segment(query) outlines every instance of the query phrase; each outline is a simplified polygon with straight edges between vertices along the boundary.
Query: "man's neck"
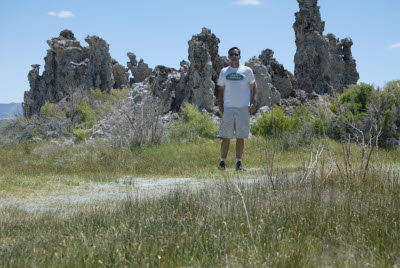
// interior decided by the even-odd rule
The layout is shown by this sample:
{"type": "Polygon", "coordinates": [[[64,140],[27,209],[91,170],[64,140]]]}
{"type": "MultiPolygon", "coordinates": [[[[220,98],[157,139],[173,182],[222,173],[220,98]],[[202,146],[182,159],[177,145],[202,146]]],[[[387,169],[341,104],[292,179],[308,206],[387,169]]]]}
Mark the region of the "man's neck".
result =
{"type": "Polygon", "coordinates": [[[240,66],[239,62],[231,62],[230,64],[231,68],[238,68],[240,66]]]}

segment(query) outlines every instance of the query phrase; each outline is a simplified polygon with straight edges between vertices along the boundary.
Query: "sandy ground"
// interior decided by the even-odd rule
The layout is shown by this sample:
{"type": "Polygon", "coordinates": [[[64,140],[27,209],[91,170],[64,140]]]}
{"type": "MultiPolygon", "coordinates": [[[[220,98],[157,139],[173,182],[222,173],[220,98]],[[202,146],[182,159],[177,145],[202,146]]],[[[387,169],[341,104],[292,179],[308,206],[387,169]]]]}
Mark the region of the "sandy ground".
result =
{"type": "MultiPolygon", "coordinates": [[[[96,182],[83,183],[78,186],[74,186],[66,192],[59,192],[49,196],[36,198],[0,199],[0,209],[8,207],[18,208],[28,212],[47,211],[61,211],[72,207],[77,208],[98,202],[110,201],[121,201],[129,199],[144,198],[156,198],[164,195],[173,190],[180,188],[187,190],[194,191],[202,188],[208,185],[214,185],[223,183],[224,179],[207,179],[185,178],[162,178],[158,179],[144,178],[136,178],[124,177],[113,182],[103,183],[96,182]]],[[[253,183],[260,180],[259,178],[230,178],[229,181],[243,183],[253,183]]]]}

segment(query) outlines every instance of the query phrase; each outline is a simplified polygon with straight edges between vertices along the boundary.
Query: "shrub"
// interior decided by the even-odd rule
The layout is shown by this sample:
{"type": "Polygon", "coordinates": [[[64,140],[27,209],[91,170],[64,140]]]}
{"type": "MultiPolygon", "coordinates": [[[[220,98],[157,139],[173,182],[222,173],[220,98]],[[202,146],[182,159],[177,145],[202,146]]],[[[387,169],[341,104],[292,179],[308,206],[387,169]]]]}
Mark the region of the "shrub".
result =
{"type": "Polygon", "coordinates": [[[100,89],[99,88],[95,89],[91,88],[90,91],[91,91],[91,95],[97,100],[102,100],[106,99],[107,93],[107,91],[103,91],[100,89]]]}
{"type": "Polygon", "coordinates": [[[132,98],[127,98],[107,114],[103,121],[103,124],[95,131],[103,133],[99,134],[113,142],[113,146],[128,146],[131,148],[148,144],[157,144],[161,142],[165,132],[165,126],[162,117],[167,110],[170,104],[168,101],[158,99],[150,95],[143,95],[142,101],[138,103],[132,98]]]}
{"type": "Polygon", "coordinates": [[[332,111],[336,114],[338,114],[338,106],[343,106],[344,110],[344,115],[346,119],[357,122],[363,117],[368,114],[368,108],[372,95],[375,90],[373,86],[365,83],[360,83],[360,85],[351,85],[344,89],[344,93],[338,98],[337,102],[329,106],[332,111]]]}
{"type": "Polygon", "coordinates": [[[79,141],[83,141],[89,139],[92,134],[92,129],[85,129],[77,128],[73,128],[73,132],[75,136],[78,140],[79,141]]]}
{"type": "Polygon", "coordinates": [[[371,102],[371,107],[370,111],[371,115],[374,119],[382,129],[382,132],[380,138],[380,145],[387,147],[399,145],[400,131],[400,80],[399,80],[386,83],[383,90],[375,92],[373,96],[373,100],[371,102]]]}
{"type": "Polygon", "coordinates": [[[19,142],[38,137],[45,139],[49,138],[70,137],[72,133],[80,140],[84,140],[90,137],[93,129],[99,120],[103,118],[105,114],[115,108],[122,100],[126,99],[131,89],[113,89],[109,91],[102,91],[99,89],[91,89],[89,94],[88,90],[79,89],[75,89],[73,94],[59,103],[51,103],[47,100],[41,108],[39,115],[35,115],[30,118],[26,118],[12,119],[2,125],[0,129],[0,134],[5,140],[9,140],[13,142],[19,142]]]}
{"type": "MultiPolygon", "coordinates": [[[[374,140],[374,146],[378,145],[389,147],[399,144],[400,130],[400,80],[387,82],[383,89],[376,89],[371,85],[363,83],[359,85],[352,85],[345,89],[344,93],[338,97],[335,103],[329,106],[335,115],[334,121],[332,119],[335,134],[333,138],[344,137],[358,142],[362,141],[371,143],[371,140],[374,140]]],[[[328,129],[332,129],[332,125],[328,125],[328,129]]]]}
{"type": "Polygon", "coordinates": [[[74,126],[73,128],[73,132],[79,141],[87,140],[91,136],[93,127],[97,124],[97,120],[99,119],[102,114],[102,110],[100,109],[93,110],[91,106],[88,101],[85,101],[80,104],[76,106],[76,110],[79,112],[80,118],[81,123],[74,126]]]}
{"type": "Polygon", "coordinates": [[[274,109],[263,114],[261,118],[257,119],[257,124],[251,126],[252,134],[259,135],[269,139],[276,139],[275,144],[284,150],[292,149],[304,144],[309,144],[311,141],[314,133],[313,128],[314,119],[309,109],[301,106],[297,107],[295,114],[292,116],[285,114],[283,108],[275,106],[274,109]]]}
{"type": "Polygon", "coordinates": [[[218,127],[214,123],[211,118],[208,114],[204,114],[199,111],[197,107],[189,103],[185,103],[182,109],[180,118],[174,122],[171,126],[170,136],[174,139],[181,141],[193,141],[199,138],[206,138],[211,139],[216,137],[218,131],[218,127]]]}
{"type": "Polygon", "coordinates": [[[111,88],[109,96],[108,94],[104,103],[104,109],[106,113],[116,106],[122,101],[126,99],[129,95],[131,91],[131,89],[127,88],[123,88],[121,89],[112,89],[111,88]]]}
{"type": "Polygon", "coordinates": [[[76,106],[76,108],[79,112],[80,114],[81,126],[87,128],[92,128],[96,123],[96,114],[89,103],[90,102],[85,101],[80,104],[76,106]]]}
{"type": "Polygon", "coordinates": [[[44,139],[51,138],[67,137],[71,135],[71,131],[72,123],[69,118],[63,117],[51,118],[43,117],[35,115],[31,118],[26,118],[22,117],[9,120],[5,123],[4,122],[0,130],[0,134],[3,138],[7,139],[11,142],[20,142],[30,140],[35,137],[39,137],[44,139]]]}
{"type": "Polygon", "coordinates": [[[52,104],[48,101],[50,100],[46,100],[44,105],[41,107],[40,114],[45,117],[50,118],[54,118],[61,117],[65,116],[65,112],[61,111],[58,106],[57,104],[52,104]]]}
{"type": "MultiPolygon", "coordinates": [[[[319,106],[317,110],[317,115],[312,123],[312,127],[315,134],[319,137],[326,135],[331,138],[334,139],[338,139],[340,136],[340,129],[337,121],[337,116],[336,116],[328,111],[324,110],[323,106],[319,106]]],[[[329,109],[329,104],[328,107],[329,109]]]]}
{"type": "Polygon", "coordinates": [[[73,132],[78,139],[79,140],[84,140],[88,139],[91,135],[93,129],[96,125],[99,120],[103,118],[105,114],[109,112],[113,109],[124,100],[127,98],[131,90],[127,88],[121,89],[112,89],[109,91],[103,91],[100,89],[91,89],[89,94],[93,97],[88,101],[84,101],[79,104],[75,106],[75,110],[79,113],[80,123],[74,126],[73,132]]]}
{"type": "Polygon", "coordinates": [[[302,128],[306,128],[308,129],[311,127],[314,120],[314,118],[309,109],[309,108],[301,106],[296,107],[296,111],[293,117],[294,121],[294,130],[298,130],[302,128]]]}
{"type": "Polygon", "coordinates": [[[34,115],[30,118],[20,117],[11,119],[4,123],[3,124],[0,130],[0,135],[9,142],[17,142],[17,143],[30,140],[34,138],[39,138],[43,139],[65,137],[71,135],[71,131],[72,123],[70,119],[66,117],[65,112],[61,110],[58,104],[52,104],[47,100],[40,110],[39,114],[34,115]]]}
{"type": "Polygon", "coordinates": [[[261,118],[257,119],[257,125],[252,125],[251,130],[252,134],[259,134],[263,136],[269,136],[273,135],[275,136],[285,132],[296,130],[297,127],[296,120],[292,117],[285,114],[283,108],[275,106],[272,110],[264,113],[261,118]]]}

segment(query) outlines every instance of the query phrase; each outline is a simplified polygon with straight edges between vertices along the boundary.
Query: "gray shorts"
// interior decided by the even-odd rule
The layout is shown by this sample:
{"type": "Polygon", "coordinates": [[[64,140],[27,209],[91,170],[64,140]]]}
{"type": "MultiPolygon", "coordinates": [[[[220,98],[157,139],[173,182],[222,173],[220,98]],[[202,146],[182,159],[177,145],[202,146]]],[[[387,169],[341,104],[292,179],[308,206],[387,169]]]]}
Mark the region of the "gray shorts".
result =
{"type": "Polygon", "coordinates": [[[248,107],[235,108],[229,107],[224,107],[224,111],[220,126],[219,127],[219,133],[218,137],[221,138],[235,138],[233,137],[245,139],[249,138],[250,126],[250,116],[248,107]]]}

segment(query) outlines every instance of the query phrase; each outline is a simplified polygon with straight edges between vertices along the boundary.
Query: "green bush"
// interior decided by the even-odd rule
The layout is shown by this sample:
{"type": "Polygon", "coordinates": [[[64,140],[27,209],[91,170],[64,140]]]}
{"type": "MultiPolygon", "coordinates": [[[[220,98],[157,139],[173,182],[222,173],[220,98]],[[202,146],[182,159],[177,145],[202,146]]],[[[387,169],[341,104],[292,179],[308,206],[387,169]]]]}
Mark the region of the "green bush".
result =
{"type": "Polygon", "coordinates": [[[301,106],[296,107],[296,111],[293,117],[294,121],[294,130],[298,130],[302,128],[304,128],[309,129],[312,125],[314,121],[314,118],[309,109],[309,108],[301,106]]]}
{"type": "Polygon", "coordinates": [[[97,100],[102,100],[106,99],[107,95],[107,91],[103,91],[100,89],[99,88],[95,89],[91,88],[90,91],[91,91],[91,95],[97,100]]]}
{"type": "Polygon", "coordinates": [[[100,89],[91,89],[91,96],[97,101],[95,107],[99,106],[102,108],[96,109],[96,115],[101,118],[104,114],[108,112],[122,101],[126,99],[131,91],[131,89],[127,88],[123,88],[121,89],[112,89],[109,91],[103,91],[100,89]]]}
{"type": "Polygon", "coordinates": [[[261,118],[257,119],[257,124],[251,126],[251,130],[252,134],[262,136],[269,139],[275,139],[274,144],[284,150],[294,149],[301,145],[308,144],[311,142],[314,132],[313,128],[314,118],[308,108],[299,106],[293,116],[287,115],[284,113],[284,109],[276,106],[271,111],[265,112],[261,118]]]}
{"type": "Polygon", "coordinates": [[[368,114],[368,107],[371,101],[371,97],[375,90],[373,86],[365,83],[360,83],[360,85],[351,85],[346,88],[343,93],[339,97],[337,102],[329,106],[332,111],[336,114],[338,113],[338,106],[342,105],[345,109],[344,116],[348,119],[356,122],[360,120],[360,119],[368,114]]]}
{"type": "Polygon", "coordinates": [[[92,129],[85,129],[77,128],[73,128],[73,132],[76,137],[79,140],[77,141],[82,141],[86,140],[90,137],[92,133],[92,129]]]}
{"type": "Polygon", "coordinates": [[[399,80],[386,83],[382,91],[377,91],[374,97],[373,102],[375,114],[374,117],[379,116],[383,120],[382,125],[383,125],[381,138],[380,136],[381,145],[388,147],[392,146],[398,143],[400,136],[400,80],[399,80]]]}
{"type": "Polygon", "coordinates": [[[80,115],[81,125],[86,128],[92,128],[96,123],[96,114],[94,110],[92,108],[88,101],[85,101],[75,107],[79,111],[80,115]]]}
{"type": "Polygon", "coordinates": [[[199,112],[198,108],[192,104],[188,103],[185,103],[182,109],[180,118],[171,124],[170,136],[174,139],[181,141],[193,141],[199,138],[215,138],[218,131],[218,127],[214,123],[209,115],[199,112]]]}
{"type": "Polygon", "coordinates": [[[93,110],[91,106],[88,101],[85,101],[80,104],[76,106],[76,110],[79,111],[81,123],[77,125],[74,126],[72,131],[79,141],[85,140],[89,138],[91,136],[92,130],[92,128],[97,124],[96,110],[93,110]]]}
{"type": "MultiPolygon", "coordinates": [[[[380,146],[392,147],[397,144],[400,136],[400,80],[387,82],[382,89],[376,89],[371,85],[363,83],[359,85],[352,85],[345,89],[344,93],[338,96],[337,101],[329,106],[332,111],[336,116],[328,125],[328,129],[333,130],[330,134],[335,133],[329,137],[336,138],[342,136],[343,132],[350,135],[356,132],[362,132],[366,138],[378,138],[380,146]]],[[[315,127],[320,127],[321,122],[315,123],[315,127]]]]}
{"type": "Polygon", "coordinates": [[[386,83],[382,91],[379,92],[379,96],[385,105],[385,108],[390,108],[394,106],[399,105],[400,95],[400,80],[396,80],[398,81],[393,81],[386,83]]]}
{"type": "Polygon", "coordinates": [[[337,123],[337,117],[331,114],[328,115],[326,111],[322,108],[324,107],[319,106],[318,109],[318,114],[312,123],[312,127],[315,134],[319,137],[326,135],[331,138],[334,139],[338,139],[340,136],[340,131],[339,127],[337,123]]]}
{"type": "Polygon", "coordinates": [[[61,111],[58,106],[57,104],[52,104],[48,101],[50,100],[46,100],[44,105],[42,106],[40,111],[41,115],[47,118],[56,118],[61,116],[65,116],[65,112],[61,111]]]}
{"type": "Polygon", "coordinates": [[[123,100],[127,98],[130,92],[130,89],[125,88],[123,89],[112,89],[109,91],[103,91],[99,89],[91,89],[91,96],[95,99],[90,102],[85,100],[75,107],[76,111],[78,111],[80,120],[80,124],[74,125],[73,132],[79,140],[85,140],[91,136],[92,130],[96,125],[98,121],[103,117],[105,113],[109,112],[111,110],[123,100]]]}
{"type": "Polygon", "coordinates": [[[106,113],[107,112],[110,111],[110,110],[128,97],[130,92],[131,92],[131,89],[127,88],[123,88],[121,89],[112,89],[110,90],[110,94],[106,96],[106,99],[104,104],[106,113]]]}
{"type": "Polygon", "coordinates": [[[294,118],[285,114],[283,108],[275,106],[271,111],[265,112],[261,118],[257,119],[257,124],[251,126],[251,130],[252,134],[258,134],[264,136],[278,135],[282,133],[292,131],[297,129],[298,124],[294,118]]]}

